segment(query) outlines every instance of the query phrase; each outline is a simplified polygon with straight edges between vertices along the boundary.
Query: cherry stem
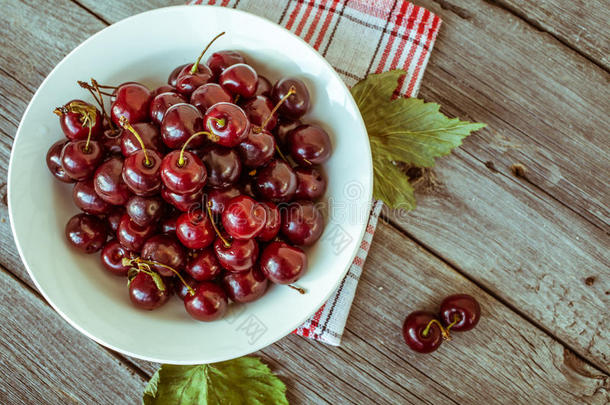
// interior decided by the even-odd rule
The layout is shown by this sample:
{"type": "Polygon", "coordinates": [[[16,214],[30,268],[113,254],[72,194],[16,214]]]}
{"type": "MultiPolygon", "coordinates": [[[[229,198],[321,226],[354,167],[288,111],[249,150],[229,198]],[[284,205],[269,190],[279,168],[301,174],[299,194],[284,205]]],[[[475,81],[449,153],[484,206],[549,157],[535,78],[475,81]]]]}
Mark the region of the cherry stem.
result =
{"type": "Polygon", "coordinates": [[[275,147],[277,152],[280,156],[285,162],[290,164],[290,163],[287,158],[283,153],[279,147],[280,146],[276,143],[275,147]]]}
{"type": "Polygon", "coordinates": [[[458,314],[454,313],[453,322],[452,322],[445,328],[447,333],[449,333],[449,330],[456,324],[461,320],[461,318],[458,314]]]}
{"type": "Polygon", "coordinates": [[[192,75],[198,72],[198,66],[200,61],[205,53],[213,43],[214,42],[220,37],[225,34],[225,32],[221,32],[213,38],[203,50],[193,65],[190,71],[191,76],[192,75]]]}
{"type": "Polygon", "coordinates": [[[124,258],[123,260],[125,265],[130,265],[134,263],[140,268],[140,264],[146,265],[150,270],[150,266],[157,266],[165,268],[173,272],[185,286],[189,292],[192,297],[195,293],[192,287],[186,283],[184,279],[177,270],[169,266],[159,262],[150,260],[145,260],[138,257],[134,259],[128,259],[124,258]],[[130,263],[126,264],[126,260],[130,263]]]}
{"type": "Polygon", "coordinates": [[[92,128],[91,124],[88,128],[88,135],[87,140],[86,142],[84,151],[87,153],[89,152],[89,145],[91,137],[92,132],[92,128]]]}
{"type": "Polygon", "coordinates": [[[452,323],[449,327],[445,329],[441,323],[436,319],[432,319],[421,333],[423,337],[427,337],[432,324],[437,324],[440,328],[443,339],[448,341],[452,340],[449,334],[449,328],[455,324],[457,322],[452,323]]]}
{"type": "MultiPolygon", "coordinates": [[[[99,101],[98,103],[102,111],[102,114],[109,124],[110,128],[114,131],[116,129],[113,122],[112,121],[108,116],[106,112],[103,100],[102,93],[100,89],[101,86],[99,84],[94,78],[91,78],[91,82],[93,86],[96,90],[99,96],[99,101]]],[[[109,86],[104,86],[107,87],[109,86]]]]}
{"type": "Polygon", "coordinates": [[[228,249],[231,245],[221,234],[219,230],[214,221],[211,209],[211,203],[209,200],[206,205],[208,215],[214,229],[217,235],[228,249]]]}
{"type": "Polygon", "coordinates": [[[130,131],[136,138],[140,144],[144,154],[145,158],[145,165],[148,167],[152,166],[148,156],[145,145],[142,139],[135,129],[130,124],[125,116],[121,116],[119,120],[122,127],[130,131]]]}
{"type": "Polygon", "coordinates": [[[289,90],[278,102],[271,111],[270,113],[260,127],[257,127],[255,131],[257,133],[261,132],[272,118],[279,108],[287,99],[287,98],[296,93],[296,88],[292,85],[289,90]]]}
{"type": "Polygon", "coordinates": [[[301,294],[306,294],[306,290],[300,287],[296,286],[292,284],[290,284],[287,286],[297,291],[301,294]]]}
{"type": "Polygon", "coordinates": [[[178,166],[181,167],[185,164],[184,158],[184,153],[190,141],[198,136],[202,135],[206,135],[210,140],[215,142],[218,140],[218,136],[206,131],[201,131],[195,133],[188,138],[185,142],[180,152],[180,154],[178,162],[178,166]]]}
{"type": "Polygon", "coordinates": [[[209,120],[216,122],[217,125],[222,128],[223,127],[226,125],[226,121],[224,118],[220,118],[210,117],[209,120]]]}

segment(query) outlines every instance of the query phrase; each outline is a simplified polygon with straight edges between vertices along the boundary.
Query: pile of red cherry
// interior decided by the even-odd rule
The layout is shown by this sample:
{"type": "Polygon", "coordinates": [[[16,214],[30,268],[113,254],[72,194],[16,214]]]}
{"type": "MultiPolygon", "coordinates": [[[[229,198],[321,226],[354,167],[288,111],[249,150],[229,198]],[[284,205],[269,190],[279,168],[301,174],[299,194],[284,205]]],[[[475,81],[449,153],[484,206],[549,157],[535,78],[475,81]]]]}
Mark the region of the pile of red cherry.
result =
{"type": "Polygon", "coordinates": [[[102,265],[112,274],[128,277],[130,300],[136,307],[153,310],[165,304],[174,290],[183,301],[187,312],[196,319],[207,322],[223,317],[229,302],[250,302],[259,298],[266,292],[269,282],[289,285],[303,293],[302,289],[292,285],[307,269],[307,256],[299,246],[310,246],[318,240],[324,227],[323,215],[314,202],[325,193],[327,183],[320,166],[332,155],[329,135],[319,126],[301,123],[300,119],[308,110],[310,103],[308,90],[300,79],[285,77],[273,85],[246,63],[243,56],[235,51],[216,51],[205,64],[200,62],[209,44],[194,63],[177,67],[169,76],[168,83],[152,91],[138,82],[127,82],[117,86],[102,86],[92,79],[90,83],[79,82],[95,99],[99,107],[80,100],[73,100],[55,110],[66,138],[52,145],[47,154],[47,165],[55,177],[62,182],[74,183],[73,200],[82,213],[73,216],[66,225],[65,234],[70,244],[86,253],[101,251],[102,265]],[[111,98],[109,117],[104,107],[104,95],[111,98]]]}
{"type": "Polygon", "coordinates": [[[480,307],[475,298],[467,294],[455,294],[445,298],[442,302],[438,316],[433,313],[425,311],[415,311],[408,315],[404,321],[402,330],[404,339],[408,346],[413,350],[420,353],[429,353],[435,351],[445,339],[447,341],[452,340],[448,331],[467,331],[473,329],[477,324],[480,318],[480,307]]]}

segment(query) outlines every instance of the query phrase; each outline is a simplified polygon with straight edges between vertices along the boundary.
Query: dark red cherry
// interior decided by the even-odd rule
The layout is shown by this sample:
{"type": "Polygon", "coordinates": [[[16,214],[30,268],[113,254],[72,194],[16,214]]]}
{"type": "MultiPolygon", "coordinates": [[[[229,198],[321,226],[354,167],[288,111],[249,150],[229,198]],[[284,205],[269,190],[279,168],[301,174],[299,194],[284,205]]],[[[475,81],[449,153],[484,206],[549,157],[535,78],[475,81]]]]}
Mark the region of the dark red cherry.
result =
{"type": "Polygon", "coordinates": [[[246,114],[252,126],[259,127],[266,121],[265,129],[269,131],[273,130],[277,124],[277,117],[276,113],[271,114],[274,106],[270,99],[264,96],[255,96],[241,104],[242,108],[246,114]]]}
{"type": "Polygon", "coordinates": [[[114,91],[113,95],[114,99],[111,106],[111,120],[119,127],[119,120],[123,115],[129,123],[133,124],[147,121],[149,116],[150,104],[152,100],[153,96],[152,92],[145,86],[139,83],[133,82],[129,82],[121,85],[114,91]]]}
{"type": "Polygon", "coordinates": [[[213,187],[218,188],[223,188],[228,186],[237,182],[241,174],[242,168],[242,164],[237,152],[233,149],[226,148],[212,144],[211,146],[204,148],[202,159],[206,167],[208,176],[208,184],[213,187]]]}
{"type": "Polygon", "coordinates": [[[179,73],[187,66],[190,64],[185,64],[177,67],[171,72],[168,78],[168,84],[174,88],[176,87],[176,85],[179,73]]]}
{"type": "Polygon", "coordinates": [[[111,157],[122,154],[121,145],[121,130],[117,129],[112,129],[108,128],[104,130],[103,134],[100,138],[99,141],[106,155],[107,156],[111,157]]]}
{"type": "Polygon", "coordinates": [[[266,221],[262,231],[258,234],[257,238],[262,241],[270,241],[274,239],[277,235],[280,229],[281,223],[280,212],[277,206],[271,202],[264,201],[260,203],[266,211],[266,221]]]}
{"type": "Polygon", "coordinates": [[[480,318],[480,306],[474,297],[467,294],[456,294],[446,297],[442,302],[440,308],[440,319],[445,327],[451,326],[450,331],[467,331],[473,329],[477,324],[480,318]]]}
{"type": "Polygon", "coordinates": [[[111,206],[110,210],[105,216],[108,227],[109,233],[116,234],[120,221],[125,213],[125,208],[122,206],[111,206]]]}
{"type": "Polygon", "coordinates": [[[246,139],[239,144],[237,148],[243,161],[243,164],[249,167],[257,167],[262,166],[269,162],[274,156],[276,145],[274,136],[265,130],[261,131],[256,131],[251,128],[246,139]]]}
{"type": "Polygon", "coordinates": [[[218,138],[214,140],[217,144],[228,147],[234,147],[244,140],[247,136],[250,126],[248,119],[244,111],[238,105],[222,102],[214,105],[207,110],[204,119],[204,128],[218,138]]]}
{"type": "Polygon", "coordinates": [[[222,279],[222,284],[230,299],[235,302],[245,303],[246,302],[251,302],[263,296],[267,289],[268,285],[268,280],[260,270],[256,267],[249,270],[237,273],[227,273],[222,279]]]}
{"type": "Polygon", "coordinates": [[[207,170],[203,162],[194,154],[187,151],[182,152],[178,150],[175,150],[166,155],[163,159],[160,171],[162,181],[169,191],[180,194],[192,194],[202,190],[207,180],[207,170]]]}
{"type": "Polygon", "coordinates": [[[243,194],[255,198],[257,197],[255,192],[254,190],[253,181],[253,177],[252,177],[255,173],[255,171],[252,171],[241,177],[240,181],[238,184],[238,186],[243,194]]]}
{"type": "Polygon", "coordinates": [[[134,252],[139,252],[144,244],[155,232],[155,225],[153,224],[144,227],[137,225],[126,213],[121,219],[117,232],[117,239],[122,246],[134,252]]]}
{"type": "Polygon", "coordinates": [[[424,311],[415,311],[408,315],[404,321],[402,331],[405,342],[411,349],[419,353],[429,353],[435,351],[443,342],[441,329],[437,323],[431,323],[435,318],[435,314],[424,311]],[[429,324],[430,326],[425,335],[424,332],[429,324]]]}
{"type": "Polygon", "coordinates": [[[200,321],[212,321],[220,318],[226,313],[228,304],[227,296],[221,287],[211,282],[202,282],[196,286],[194,295],[187,295],[184,299],[184,304],[187,312],[194,318],[200,321]]]}
{"type": "Polygon", "coordinates": [[[61,128],[66,137],[71,140],[86,140],[89,135],[89,128],[91,125],[91,139],[97,139],[102,135],[103,129],[103,122],[101,113],[93,105],[80,100],[72,100],[62,107],[58,108],[54,111],[59,117],[61,128]]]}
{"type": "Polygon", "coordinates": [[[162,285],[158,286],[150,275],[140,271],[131,281],[129,284],[129,291],[130,299],[134,306],[146,310],[153,310],[158,308],[167,302],[170,296],[170,286],[166,284],[160,276],[159,279],[162,285]]]}
{"type": "Polygon", "coordinates": [[[161,125],[166,112],[171,106],[177,104],[182,103],[186,103],[187,101],[183,96],[174,92],[167,92],[165,93],[161,93],[155,96],[150,105],[150,118],[156,125],[161,125]]]}
{"type": "Polygon", "coordinates": [[[245,63],[245,59],[243,57],[239,52],[230,50],[226,50],[222,51],[216,52],[208,59],[207,64],[217,78],[227,67],[240,63],[245,63]]]}
{"type": "Polygon", "coordinates": [[[83,211],[90,214],[97,215],[103,214],[109,212],[110,205],[96,194],[93,183],[93,179],[90,178],[77,183],[75,185],[73,189],[73,200],[76,206],[83,211]]]}
{"type": "Polygon", "coordinates": [[[48,167],[50,171],[56,179],[62,182],[67,183],[72,183],[77,181],[67,175],[63,168],[61,164],[61,153],[63,148],[68,141],[64,139],[56,142],[49,148],[46,157],[46,162],[48,167]]]}
{"type": "Polygon", "coordinates": [[[183,245],[190,249],[202,249],[210,245],[215,240],[215,232],[212,224],[205,211],[199,210],[184,213],[176,220],[176,234],[183,245]]]}
{"type": "Polygon", "coordinates": [[[125,206],[126,212],[134,223],[143,227],[156,223],[160,218],[163,212],[163,201],[158,197],[144,197],[135,195],[128,200],[125,206]]]}
{"type": "Polygon", "coordinates": [[[281,220],[282,218],[281,232],[292,244],[299,245],[309,246],[316,242],[320,237],[324,228],[324,220],[322,214],[313,202],[307,201],[299,201],[291,203],[286,209],[281,210],[281,220]]]}
{"type": "Polygon", "coordinates": [[[276,136],[276,141],[280,146],[284,147],[288,147],[287,141],[287,137],[288,133],[302,124],[301,120],[294,120],[280,119],[277,125],[274,130],[275,138],[276,136]]]}
{"type": "Polygon", "coordinates": [[[230,94],[222,88],[219,84],[213,83],[208,83],[201,86],[194,91],[190,99],[190,103],[198,108],[201,113],[205,114],[208,109],[215,104],[221,102],[232,102],[233,100],[230,94]]]}
{"type": "MultiPolygon", "coordinates": [[[[196,107],[192,105],[183,103],[184,104],[176,104],[170,107],[166,112],[161,125],[161,133],[162,139],[166,146],[172,149],[176,149],[181,148],[188,139],[194,134],[203,130],[203,116],[196,107]]],[[[194,148],[202,146],[206,140],[205,136],[199,136],[189,142],[189,147],[194,148]]]]}
{"type": "Polygon", "coordinates": [[[122,178],[123,159],[116,157],[108,160],[100,165],[96,171],[93,179],[93,183],[96,192],[100,198],[108,203],[116,205],[124,205],[132,194],[122,178]]]}
{"type": "Polygon", "coordinates": [[[199,64],[195,73],[192,72],[193,63],[186,66],[179,72],[175,87],[177,91],[186,97],[188,97],[199,87],[211,81],[213,77],[213,74],[210,68],[204,64],[199,64]]]}
{"type": "Polygon", "coordinates": [[[298,167],[294,169],[297,179],[297,188],[295,198],[306,200],[315,200],[322,196],[326,192],[327,183],[320,170],[312,167],[298,167]]]}
{"type": "Polygon", "coordinates": [[[270,97],[272,88],[272,86],[270,82],[266,77],[259,75],[258,76],[258,82],[257,89],[255,95],[257,96],[261,96],[270,97]]]}
{"type": "Polygon", "coordinates": [[[218,82],[225,90],[234,95],[238,95],[245,98],[249,98],[255,95],[258,83],[258,76],[255,70],[249,65],[243,63],[239,63],[230,66],[223,70],[219,77],[218,82]]]}
{"type": "Polygon", "coordinates": [[[330,157],[332,152],[332,148],[329,136],[323,129],[315,125],[301,125],[290,132],[287,137],[290,153],[296,162],[303,165],[320,164],[325,163],[330,157]]]}
{"type": "Polygon", "coordinates": [[[174,86],[168,85],[162,85],[153,90],[152,95],[153,93],[153,98],[160,94],[169,92],[176,93],[176,90],[174,86]]]}
{"type": "Polygon", "coordinates": [[[297,177],[290,165],[282,160],[274,159],[268,165],[258,171],[255,177],[254,183],[255,191],[263,198],[275,202],[288,202],[293,198],[296,191],[297,183],[297,177]]]}
{"type": "Polygon", "coordinates": [[[184,212],[191,211],[195,209],[200,209],[203,205],[202,206],[203,198],[203,193],[201,190],[197,192],[190,194],[182,194],[174,193],[170,191],[164,186],[161,191],[161,196],[165,201],[173,206],[180,211],[184,212]]]}
{"type": "MultiPolygon", "coordinates": [[[[176,277],[173,280],[174,290],[180,299],[184,300],[187,295],[190,295],[190,292],[183,281],[180,278],[176,277]]],[[[200,283],[196,280],[192,279],[189,275],[183,274],[182,277],[188,286],[194,290],[200,283]]]]}
{"type": "Polygon", "coordinates": [[[295,89],[295,93],[291,94],[279,108],[280,115],[293,120],[301,118],[309,109],[310,101],[309,93],[306,86],[301,80],[294,78],[284,78],[277,82],[272,89],[271,96],[272,100],[276,103],[286,96],[293,86],[295,89]]]}
{"type": "MultiPolygon", "coordinates": [[[[158,127],[149,123],[138,123],[131,125],[141,138],[146,149],[154,150],[161,153],[166,149],[160,135],[158,127]]],[[[141,150],[141,145],[133,133],[125,129],[123,129],[121,133],[121,153],[126,157],[139,150],[141,150]]]]}
{"type": "Polygon", "coordinates": [[[62,150],[60,158],[62,166],[66,175],[76,180],[81,181],[86,179],[92,176],[97,168],[104,158],[104,154],[102,149],[98,142],[94,141],[90,141],[88,146],[85,140],[67,142],[62,150]]]}
{"type": "Polygon", "coordinates": [[[202,250],[191,251],[186,266],[186,272],[189,276],[198,281],[208,281],[214,279],[222,273],[222,268],[216,257],[214,250],[210,247],[202,250]]]}
{"type": "Polygon", "coordinates": [[[160,231],[163,233],[172,234],[170,233],[175,233],[176,229],[176,224],[177,220],[181,213],[179,212],[175,212],[171,214],[163,217],[162,218],[160,222],[160,231]]]}
{"type": "Polygon", "coordinates": [[[226,232],[235,239],[250,239],[256,237],[263,229],[266,223],[266,211],[264,207],[252,198],[246,195],[240,195],[230,200],[222,215],[222,224],[226,232]]]}
{"type": "Polygon", "coordinates": [[[161,187],[160,167],[162,160],[161,156],[155,150],[147,150],[146,153],[142,150],[138,150],[130,155],[124,160],[122,172],[122,178],[132,192],[138,195],[145,196],[151,195],[159,191],[161,187]]]}
{"type": "Polygon", "coordinates": [[[105,269],[114,275],[123,276],[127,276],[128,271],[133,266],[127,265],[128,266],[123,265],[122,260],[124,258],[133,258],[134,254],[120,245],[120,244],[116,239],[112,239],[105,244],[101,252],[101,261],[105,269]]]}
{"type": "Polygon", "coordinates": [[[172,277],[176,274],[173,271],[161,265],[168,266],[177,271],[181,271],[186,263],[186,253],[184,248],[175,236],[163,234],[153,236],[146,241],[142,247],[141,252],[141,257],[146,260],[153,261],[163,265],[151,264],[151,268],[163,276],[168,277],[172,277]]]}
{"type": "Polygon", "coordinates": [[[207,199],[210,204],[210,208],[215,217],[217,217],[220,221],[220,216],[231,199],[241,194],[241,192],[239,188],[233,185],[224,188],[214,189],[209,190],[207,194],[207,199]]]}
{"type": "Polygon", "coordinates": [[[261,256],[260,263],[260,267],[264,275],[273,282],[279,284],[289,284],[294,282],[300,278],[306,269],[307,265],[307,257],[304,251],[298,247],[292,246],[284,242],[275,241],[269,244],[264,250],[261,256]]]}
{"type": "MultiPolygon", "coordinates": [[[[240,240],[236,239],[231,241],[228,247],[221,238],[216,238],[214,245],[214,250],[219,261],[222,267],[231,272],[245,271],[253,267],[258,256],[258,245],[253,239],[245,240],[240,240]]],[[[226,240],[228,240],[228,235],[222,237],[226,240]]]]}
{"type": "Polygon", "coordinates": [[[71,218],[66,225],[65,234],[68,241],[72,246],[86,253],[94,253],[102,248],[106,240],[107,235],[104,221],[96,216],[87,214],[77,214],[71,218]]]}

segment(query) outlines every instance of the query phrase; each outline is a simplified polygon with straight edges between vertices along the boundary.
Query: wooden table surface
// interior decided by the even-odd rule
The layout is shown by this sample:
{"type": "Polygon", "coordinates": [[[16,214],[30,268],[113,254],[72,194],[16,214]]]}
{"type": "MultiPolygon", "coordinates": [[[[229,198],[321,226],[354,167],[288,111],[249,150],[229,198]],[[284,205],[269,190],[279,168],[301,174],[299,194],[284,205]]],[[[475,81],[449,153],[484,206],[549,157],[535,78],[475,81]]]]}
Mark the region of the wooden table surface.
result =
{"type": "MultiPolygon", "coordinates": [[[[489,127],[468,138],[461,149],[441,160],[428,179],[418,182],[418,209],[408,213],[384,211],[358,290],[341,347],[332,347],[291,335],[258,353],[287,384],[290,403],[314,403],[605,404],[610,402],[609,254],[610,96],[610,8],[605,0],[415,0],[444,19],[419,96],[440,103],[445,114],[487,123],[489,127]],[[405,314],[416,309],[434,309],[444,295],[467,291],[482,303],[482,319],[476,331],[455,336],[454,342],[427,356],[417,355],[405,348],[400,331],[405,314]],[[521,163],[527,171],[515,174],[510,166],[521,163]]],[[[19,259],[10,231],[6,201],[6,175],[12,141],[24,109],[46,75],[75,46],[102,28],[135,13],[181,1],[153,0],[122,1],[58,0],[45,5],[33,0],[3,0],[0,18],[0,113],[1,198],[0,211],[0,315],[0,404],[137,403],[144,385],[158,365],[122,356],[98,345],[68,325],[37,292],[19,259]]]]}

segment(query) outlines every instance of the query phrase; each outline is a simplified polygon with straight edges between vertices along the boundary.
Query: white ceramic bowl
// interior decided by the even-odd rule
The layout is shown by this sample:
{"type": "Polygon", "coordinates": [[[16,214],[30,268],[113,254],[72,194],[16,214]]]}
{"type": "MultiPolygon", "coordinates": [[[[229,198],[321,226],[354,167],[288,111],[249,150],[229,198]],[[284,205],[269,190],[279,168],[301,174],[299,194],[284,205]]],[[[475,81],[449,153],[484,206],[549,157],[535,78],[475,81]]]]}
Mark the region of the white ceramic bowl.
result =
{"type": "Polygon", "coordinates": [[[37,287],[56,311],[77,329],[99,343],[124,354],[151,361],[178,364],[208,363],[239,357],[263,348],[290,333],[317,310],[337,287],[355,256],[365,229],[372,195],[372,164],[367,134],[360,114],[348,90],[331,66],[306,43],[278,25],[248,13],[218,7],[178,6],[151,11],[126,19],[103,30],[85,41],[61,61],[43,82],[27,108],[16,135],[9,168],[8,195],[11,224],[20,255],[37,287]],[[303,78],[311,92],[312,108],[304,120],[321,124],[331,134],[334,152],[325,167],[329,180],[326,200],[329,204],[326,227],[321,240],[308,250],[309,268],[298,284],[308,291],[304,296],[287,287],[274,285],[262,299],[247,305],[234,305],[225,319],[209,323],[196,322],[186,313],[180,299],[174,298],[162,308],[151,312],[139,310],[130,304],[125,279],[109,275],[100,265],[99,254],[85,255],[71,249],[64,238],[64,227],[68,219],[77,212],[71,198],[71,186],[54,181],[45,164],[45,155],[50,145],[63,136],[53,108],[75,97],[93,101],[75,82],[95,77],[100,83],[118,84],[125,81],[140,81],[152,87],[163,84],[174,67],[192,61],[211,38],[222,30],[228,33],[214,44],[207,55],[219,49],[238,49],[258,71],[273,80],[289,75],[303,78]]]}

